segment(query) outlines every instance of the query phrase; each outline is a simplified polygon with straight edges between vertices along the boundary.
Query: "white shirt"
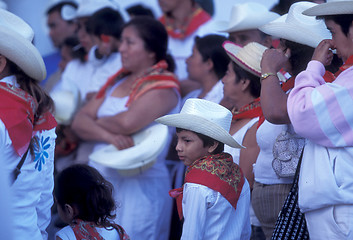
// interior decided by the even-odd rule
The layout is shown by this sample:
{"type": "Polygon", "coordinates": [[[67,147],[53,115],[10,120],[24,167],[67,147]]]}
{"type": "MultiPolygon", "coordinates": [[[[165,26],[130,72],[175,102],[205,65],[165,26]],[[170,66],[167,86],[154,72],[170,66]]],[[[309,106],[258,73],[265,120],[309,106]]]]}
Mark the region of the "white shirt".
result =
{"type": "MultiPolygon", "coordinates": [[[[243,143],[243,140],[248,130],[256,123],[257,123],[259,118],[257,117],[252,119],[247,123],[240,129],[235,133],[231,136],[239,143],[243,143]]],[[[237,164],[239,164],[240,151],[242,149],[238,148],[233,148],[227,145],[224,145],[224,152],[226,152],[232,155],[233,159],[233,163],[234,162],[237,164]]]]}
{"type": "Polygon", "coordinates": [[[74,89],[78,89],[80,93],[82,103],[85,99],[88,92],[97,92],[106,82],[110,76],[111,76],[121,69],[122,66],[121,61],[121,57],[120,53],[114,53],[107,57],[100,59],[95,58],[94,53],[96,47],[93,47],[90,51],[88,61],[82,63],[79,59],[75,59],[69,62],[66,67],[62,74],[62,77],[59,83],[54,87],[52,91],[65,90],[71,91],[74,89]]]}
{"type": "MultiPolygon", "coordinates": [[[[220,102],[223,98],[223,84],[221,80],[219,80],[205,96],[203,99],[217,103],[221,103],[220,102]]],[[[183,103],[182,106],[183,106],[186,100],[190,98],[198,98],[198,97],[201,93],[202,90],[201,89],[197,89],[189,93],[182,99],[183,103]]]]}
{"type": "MultiPolygon", "coordinates": [[[[9,218],[9,221],[13,220],[12,224],[12,228],[14,235],[14,240],[33,239],[47,239],[48,235],[46,229],[50,222],[51,218],[51,207],[53,203],[53,198],[52,194],[54,183],[53,175],[54,163],[54,152],[56,135],[55,128],[47,131],[33,132],[38,137],[39,141],[37,146],[34,150],[35,156],[34,158],[28,153],[17,179],[10,187],[10,198],[12,218],[9,218]]],[[[12,141],[6,128],[3,122],[0,119],[0,164],[6,178],[10,179],[13,171],[22,158],[16,154],[12,141]]],[[[1,82],[6,82],[18,86],[15,76],[11,76],[1,79],[1,82]]]]}
{"type": "Polygon", "coordinates": [[[184,39],[180,39],[169,37],[168,42],[168,49],[170,53],[173,57],[176,65],[175,73],[181,81],[187,78],[188,73],[187,72],[186,64],[186,60],[192,53],[192,49],[194,44],[194,40],[196,36],[202,37],[208,34],[221,34],[215,30],[214,22],[212,19],[202,25],[193,33],[184,39]]]}
{"type": "Polygon", "coordinates": [[[250,190],[248,182],[245,180],[237,205],[236,209],[218,192],[211,189],[203,185],[192,183],[187,183],[184,185],[182,205],[183,211],[184,221],[181,239],[186,240],[208,240],[215,240],[220,239],[225,240],[229,239],[236,240],[249,240],[251,231],[249,214],[250,198],[250,190]]]}
{"type": "Polygon", "coordinates": [[[293,180],[293,177],[283,178],[278,177],[272,167],[273,155],[273,147],[277,137],[286,128],[286,124],[276,125],[271,123],[265,120],[258,129],[256,135],[258,146],[260,147],[260,151],[257,160],[255,165],[254,163],[254,173],[255,181],[264,184],[292,184],[293,180]]]}

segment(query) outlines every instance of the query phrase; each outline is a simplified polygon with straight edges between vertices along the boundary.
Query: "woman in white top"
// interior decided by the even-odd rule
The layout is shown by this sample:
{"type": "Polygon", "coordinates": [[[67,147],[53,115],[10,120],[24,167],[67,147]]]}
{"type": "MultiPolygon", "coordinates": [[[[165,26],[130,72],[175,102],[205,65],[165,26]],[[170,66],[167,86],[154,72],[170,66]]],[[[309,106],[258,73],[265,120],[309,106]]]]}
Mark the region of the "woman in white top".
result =
{"type": "MultiPolygon", "coordinates": [[[[167,45],[168,35],[163,25],[156,20],[148,17],[135,17],[124,26],[119,51],[122,57],[123,68],[110,78],[101,90],[79,111],[74,119],[72,126],[74,130],[83,140],[95,142],[94,152],[111,143],[119,149],[123,149],[133,146],[131,135],[151,125],[156,118],[177,109],[180,97],[179,92],[179,83],[172,72],[173,65],[167,53],[167,45]]],[[[115,190],[115,198],[120,204],[119,215],[117,222],[124,227],[132,239],[167,239],[169,234],[171,207],[171,200],[167,193],[170,188],[169,175],[164,162],[164,153],[162,153],[155,164],[147,170],[137,175],[128,177],[120,175],[115,169],[106,167],[101,164],[90,162],[90,164],[98,169],[107,180],[113,183],[115,190]]]]}
{"type": "MultiPolygon", "coordinates": [[[[259,70],[260,61],[257,62],[258,67],[257,72],[253,66],[246,65],[246,60],[241,55],[242,52],[246,52],[248,48],[244,48],[231,42],[227,41],[222,45],[233,61],[229,63],[227,72],[222,81],[224,85],[224,98],[227,102],[228,106],[232,108],[233,117],[230,130],[230,133],[236,141],[237,141],[247,148],[240,149],[232,148],[225,146],[225,151],[231,154],[235,163],[239,164],[250,185],[250,189],[252,190],[254,180],[253,165],[256,161],[259,150],[256,140],[256,134],[259,118],[262,114],[262,112],[259,99],[261,87],[259,79],[259,70]]],[[[252,230],[252,239],[261,239],[264,235],[261,228],[261,224],[254,214],[252,206],[250,204],[250,219],[252,230]]]]}
{"type": "Polygon", "coordinates": [[[54,153],[56,135],[55,130],[56,122],[51,113],[54,101],[40,88],[39,83],[46,77],[46,69],[42,58],[39,52],[32,43],[34,33],[30,26],[21,19],[8,11],[0,9],[0,34],[2,39],[0,43],[0,147],[1,154],[0,163],[9,188],[10,212],[9,223],[14,234],[12,239],[48,239],[46,229],[51,219],[51,207],[53,203],[52,191],[54,183],[53,179],[54,153]],[[15,168],[21,169],[16,179],[15,168]]]}

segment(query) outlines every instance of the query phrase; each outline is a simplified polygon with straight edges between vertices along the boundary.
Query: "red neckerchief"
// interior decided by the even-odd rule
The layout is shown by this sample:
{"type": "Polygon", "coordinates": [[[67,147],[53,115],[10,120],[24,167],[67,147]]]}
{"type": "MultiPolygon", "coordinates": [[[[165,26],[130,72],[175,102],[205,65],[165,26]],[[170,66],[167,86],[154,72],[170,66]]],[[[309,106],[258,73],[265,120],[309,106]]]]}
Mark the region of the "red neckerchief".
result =
{"type": "Polygon", "coordinates": [[[339,74],[352,66],[353,66],[353,55],[349,57],[346,61],[339,69],[334,75],[336,77],[338,77],[339,74]]]}
{"type": "MultiPolygon", "coordinates": [[[[70,225],[70,226],[74,232],[75,236],[77,240],[104,240],[104,238],[97,232],[95,223],[90,222],[86,222],[80,219],[75,219],[70,225]]],[[[130,240],[130,238],[122,227],[116,224],[112,224],[112,227],[117,230],[121,240],[130,240]]]]}
{"type": "Polygon", "coordinates": [[[249,119],[262,116],[262,111],[259,97],[252,102],[242,107],[237,111],[234,108],[232,111],[233,116],[232,121],[235,121],[241,119],[249,119]]]}
{"type": "MultiPolygon", "coordinates": [[[[235,210],[245,180],[245,178],[242,171],[238,165],[234,163],[231,155],[227,153],[221,153],[203,157],[196,161],[188,167],[185,177],[185,182],[200,184],[219,192],[232,205],[235,210]]],[[[169,191],[170,196],[176,199],[179,216],[181,220],[183,217],[182,209],[183,187],[180,188],[171,190],[169,191]]]]}
{"type": "Polygon", "coordinates": [[[31,139],[34,134],[34,131],[48,130],[54,128],[57,124],[51,113],[47,112],[39,118],[33,127],[34,116],[37,106],[32,96],[23,90],[1,81],[0,86],[0,118],[4,124],[8,132],[15,150],[18,155],[21,156],[27,151],[31,139]]]}
{"type": "Polygon", "coordinates": [[[187,37],[193,33],[202,25],[211,19],[211,16],[205,11],[200,7],[198,7],[193,9],[193,12],[189,15],[187,21],[186,19],[187,25],[182,29],[175,29],[174,26],[174,22],[175,20],[171,18],[164,15],[159,19],[160,21],[165,27],[170,37],[178,39],[183,39],[187,37]]]}
{"type": "MultiPolygon", "coordinates": [[[[167,70],[168,65],[166,61],[162,60],[148,69],[139,77],[135,80],[131,89],[128,100],[126,104],[127,107],[131,105],[131,103],[137,99],[146,92],[153,89],[157,89],[174,88],[180,91],[180,85],[178,80],[175,75],[167,70]]],[[[105,94],[107,89],[112,86],[118,81],[127,76],[130,73],[124,69],[120,69],[117,73],[110,77],[104,86],[100,90],[97,95],[97,98],[103,97],[105,94]]]]}

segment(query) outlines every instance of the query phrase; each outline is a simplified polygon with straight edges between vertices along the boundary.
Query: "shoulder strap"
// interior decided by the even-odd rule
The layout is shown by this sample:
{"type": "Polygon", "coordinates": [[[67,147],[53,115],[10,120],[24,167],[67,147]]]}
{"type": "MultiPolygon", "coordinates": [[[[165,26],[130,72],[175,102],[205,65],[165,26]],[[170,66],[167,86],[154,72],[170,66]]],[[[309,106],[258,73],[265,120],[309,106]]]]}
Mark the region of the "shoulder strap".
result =
{"type": "Polygon", "coordinates": [[[17,165],[15,169],[14,168],[13,173],[12,176],[13,174],[12,185],[15,182],[18,176],[21,172],[21,169],[27,156],[29,149],[29,147],[23,155],[20,161],[17,165]]]}

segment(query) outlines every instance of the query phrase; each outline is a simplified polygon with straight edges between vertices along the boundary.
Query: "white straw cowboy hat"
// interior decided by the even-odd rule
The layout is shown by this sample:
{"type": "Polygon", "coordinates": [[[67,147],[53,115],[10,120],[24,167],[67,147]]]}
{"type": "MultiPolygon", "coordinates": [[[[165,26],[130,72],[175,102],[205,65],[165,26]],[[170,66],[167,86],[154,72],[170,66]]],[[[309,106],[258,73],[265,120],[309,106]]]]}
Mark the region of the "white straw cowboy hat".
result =
{"type": "Polygon", "coordinates": [[[295,42],[301,44],[316,48],[319,43],[324,39],[331,39],[331,34],[327,29],[323,20],[318,20],[314,17],[303,15],[303,11],[319,4],[304,1],[302,2],[297,2],[291,5],[288,14],[284,14],[279,18],[261,27],[260,26],[260,30],[266,33],[275,37],[281,38],[295,42]]]}
{"type": "Polygon", "coordinates": [[[196,132],[212,138],[218,141],[235,148],[241,148],[242,146],[238,143],[235,140],[229,133],[231,123],[232,119],[232,114],[229,110],[222,106],[216,103],[202,99],[194,98],[190,98],[185,101],[185,103],[180,112],[181,113],[168,115],[159,118],[154,121],[166,125],[184,129],[196,132]]]}
{"type": "Polygon", "coordinates": [[[0,8],[0,34],[1,38],[0,45],[0,54],[4,56],[14,63],[25,73],[32,78],[41,81],[46,78],[46,69],[42,58],[39,52],[36,48],[32,43],[34,33],[31,27],[27,23],[17,16],[6,10],[0,8]]]}
{"type": "Polygon", "coordinates": [[[253,29],[257,29],[261,26],[269,22],[274,20],[280,16],[280,15],[274,12],[269,11],[263,4],[252,2],[246,2],[248,3],[237,4],[233,5],[231,12],[230,21],[220,21],[216,22],[217,28],[220,32],[233,32],[253,29]]]}
{"type": "Polygon", "coordinates": [[[92,153],[89,157],[89,159],[103,165],[117,170],[121,175],[130,176],[139,174],[151,167],[156,161],[161,152],[164,150],[168,141],[169,131],[167,126],[160,124],[155,124],[136,133],[132,137],[136,146],[122,150],[118,150],[114,145],[109,145],[92,153]]]}
{"type": "Polygon", "coordinates": [[[304,11],[303,13],[304,15],[313,16],[335,15],[352,14],[353,14],[353,1],[351,0],[327,0],[327,2],[318,5],[304,11]]]}
{"type": "MultiPolygon", "coordinates": [[[[243,47],[236,44],[230,41],[226,41],[223,43],[223,47],[230,58],[238,65],[245,70],[257,76],[261,77],[261,68],[260,64],[262,59],[262,56],[266,49],[268,48],[256,42],[251,42],[243,47]]],[[[282,81],[286,80],[284,76],[279,71],[277,74],[278,78],[282,81]]]]}
{"type": "Polygon", "coordinates": [[[104,8],[111,8],[115,10],[119,10],[119,6],[117,2],[116,1],[104,0],[82,0],[79,5],[75,15],[74,14],[73,18],[78,18],[89,17],[93,15],[96,12],[104,8]]]}

